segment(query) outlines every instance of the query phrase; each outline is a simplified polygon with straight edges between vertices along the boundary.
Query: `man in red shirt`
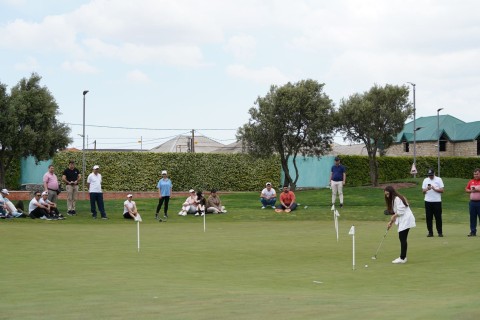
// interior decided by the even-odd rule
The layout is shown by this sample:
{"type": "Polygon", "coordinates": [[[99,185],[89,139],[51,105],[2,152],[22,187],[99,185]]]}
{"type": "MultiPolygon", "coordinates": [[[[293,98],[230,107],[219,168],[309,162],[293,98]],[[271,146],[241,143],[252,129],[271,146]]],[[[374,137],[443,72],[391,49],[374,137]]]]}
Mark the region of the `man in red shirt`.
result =
{"type": "Polygon", "coordinates": [[[466,186],[465,190],[470,196],[469,208],[470,218],[470,232],[467,237],[472,237],[476,236],[477,228],[477,216],[480,220],[480,168],[476,168],[474,171],[474,179],[470,180],[466,186]]]}
{"type": "Polygon", "coordinates": [[[285,212],[289,212],[295,210],[297,206],[297,204],[295,201],[295,194],[291,191],[290,191],[288,186],[284,186],[283,189],[282,193],[280,195],[280,205],[276,208],[280,210],[278,211],[284,210],[285,212]]]}

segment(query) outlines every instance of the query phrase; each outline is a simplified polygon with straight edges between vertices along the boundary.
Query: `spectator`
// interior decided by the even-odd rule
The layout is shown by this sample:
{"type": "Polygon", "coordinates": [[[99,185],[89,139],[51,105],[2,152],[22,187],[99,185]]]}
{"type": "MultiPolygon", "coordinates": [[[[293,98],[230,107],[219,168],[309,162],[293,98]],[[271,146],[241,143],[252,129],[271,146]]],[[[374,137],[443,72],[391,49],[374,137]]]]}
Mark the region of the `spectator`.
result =
{"type": "Polygon", "coordinates": [[[81,175],[79,171],[75,166],[75,162],[71,159],[69,162],[68,168],[65,169],[62,176],[62,179],[66,186],[67,200],[67,215],[76,215],[76,203],[78,191],[78,184],[81,178],[81,175]]]}
{"type": "Polygon", "coordinates": [[[346,170],[344,166],[340,163],[341,159],[337,156],[335,159],[335,163],[333,167],[332,165],[331,171],[331,175],[330,180],[332,192],[332,206],[334,206],[336,201],[337,193],[340,201],[340,208],[342,208],[344,200],[343,193],[343,187],[346,182],[346,170]]]}
{"type": "Polygon", "coordinates": [[[260,200],[262,204],[262,209],[266,209],[264,208],[269,207],[275,209],[276,197],[276,193],[275,189],[272,188],[272,184],[270,182],[266,182],[266,186],[261,192],[260,196],[260,200]]]}
{"type": "Polygon", "coordinates": [[[39,218],[45,220],[52,220],[48,212],[48,208],[40,203],[41,193],[39,192],[35,192],[34,198],[30,201],[29,206],[29,215],[32,219],[39,218]]]}
{"type": "Polygon", "coordinates": [[[196,194],[197,198],[197,211],[195,214],[195,216],[200,216],[198,215],[204,216],[205,214],[206,200],[202,193],[202,191],[198,191],[196,194]]]}
{"type": "Polygon", "coordinates": [[[135,201],[132,200],[133,196],[132,194],[128,194],[127,196],[127,200],[124,203],[124,208],[123,217],[126,219],[134,219],[137,217],[138,213],[138,212],[135,201]]]}
{"type": "Polygon", "coordinates": [[[106,220],[108,219],[104,207],[102,187],[101,188],[102,180],[102,176],[99,172],[100,167],[98,165],[94,165],[92,174],[91,172],[87,179],[87,183],[89,190],[91,211],[93,220],[97,218],[96,203],[101,215],[101,219],[106,220]]]}
{"type": "Polygon", "coordinates": [[[289,190],[289,186],[284,186],[283,189],[282,193],[280,195],[280,205],[278,206],[277,207],[276,211],[279,212],[285,211],[286,212],[290,212],[296,209],[297,205],[296,201],[295,203],[296,198],[294,192],[289,190]]]}
{"type": "Polygon", "coordinates": [[[387,229],[390,229],[394,222],[398,227],[398,231],[401,248],[400,257],[391,262],[395,264],[403,264],[407,262],[407,241],[409,230],[416,226],[414,216],[405,197],[397,192],[392,186],[387,186],[384,190],[384,196],[388,212],[393,213],[391,219],[387,225],[387,229]]]}
{"type": "Polygon", "coordinates": [[[26,216],[21,209],[17,209],[15,206],[6,196],[9,195],[9,191],[6,189],[2,189],[0,192],[0,209],[2,201],[4,204],[3,208],[6,213],[6,217],[9,215],[15,218],[25,218],[26,216]]]}
{"type": "Polygon", "coordinates": [[[164,219],[168,219],[168,210],[169,202],[172,192],[173,185],[171,180],[168,177],[167,172],[168,171],[164,170],[161,172],[162,176],[162,177],[157,184],[157,188],[159,189],[159,201],[156,210],[155,219],[159,219],[158,216],[159,212],[161,209],[163,204],[165,205],[164,208],[164,219]]]}
{"type": "Polygon", "coordinates": [[[65,218],[59,212],[56,204],[48,200],[48,192],[44,191],[41,195],[41,197],[39,201],[42,205],[46,207],[47,212],[49,213],[49,217],[50,217],[54,220],[64,220],[65,218]]]}
{"type": "Polygon", "coordinates": [[[58,199],[58,195],[60,192],[60,187],[57,176],[56,176],[54,172],[54,168],[53,164],[48,166],[48,171],[44,174],[43,179],[43,181],[44,191],[48,192],[48,200],[52,201],[52,202],[56,203],[58,199]]]}
{"type": "Polygon", "coordinates": [[[210,194],[206,202],[206,211],[209,213],[227,213],[227,209],[226,211],[225,208],[222,204],[220,198],[217,194],[217,190],[216,189],[212,189],[210,194]]]}
{"type": "Polygon", "coordinates": [[[422,184],[422,191],[425,196],[424,197],[425,208],[427,229],[428,231],[427,237],[433,237],[433,217],[435,217],[436,227],[437,232],[439,237],[443,237],[442,222],[442,206],[441,197],[444,190],[444,185],[442,180],[440,177],[436,177],[433,169],[428,169],[427,175],[422,184]]]}
{"type": "Polygon", "coordinates": [[[197,212],[197,197],[194,189],[190,189],[189,192],[189,196],[185,201],[182,206],[182,210],[179,213],[180,216],[185,216],[188,214],[193,214],[197,212]]]}
{"type": "Polygon", "coordinates": [[[467,237],[475,237],[477,232],[477,219],[480,219],[480,168],[476,168],[474,171],[474,178],[468,182],[467,187],[466,185],[465,191],[469,194],[470,198],[469,204],[470,224],[470,232],[467,237]]]}

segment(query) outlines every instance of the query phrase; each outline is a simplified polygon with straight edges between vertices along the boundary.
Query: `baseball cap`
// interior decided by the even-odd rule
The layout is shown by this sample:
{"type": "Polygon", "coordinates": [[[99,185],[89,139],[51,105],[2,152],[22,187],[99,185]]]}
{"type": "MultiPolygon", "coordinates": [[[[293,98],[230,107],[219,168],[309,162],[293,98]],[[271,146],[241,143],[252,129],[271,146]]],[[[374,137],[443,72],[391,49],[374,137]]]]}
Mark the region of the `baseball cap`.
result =
{"type": "Polygon", "coordinates": [[[433,176],[434,174],[434,170],[433,169],[429,169],[427,173],[427,176],[433,176]]]}
{"type": "Polygon", "coordinates": [[[44,195],[48,195],[48,191],[43,191],[41,195],[43,196],[44,195]]]}
{"type": "Polygon", "coordinates": [[[95,169],[99,169],[100,167],[98,165],[94,165],[93,167],[94,171],[95,169]]]}
{"type": "Polygon", "coordinates": [[[3,189],[2,188],[1,193],[9,195],[9,193],[7,189],[3,189]]]}
{"type": "Polygon", "coordinates": [[[167,174],[167,171],[166,170],[162,170],[161,174],[164,175],[162,174],[167,174]]]}
{"type": "Polygon", "coordinates": [[[128,194],[127,197],[128,198],[133,197],[133,195],[132,194],[128,194]]]}
{"type": "Polygon", "coordinates": [[[267,182],[266,185],[266,186],[270,185],[271,186],[272,185],[271,182],[267,182]]]}
{"type": "Polygon", "coordinates": [[[337,161],[341,160],[340,159],[337,155],[334,160],[337,161]]]}
{"type": "Polygon", "coordinates": [[[194,189],[190,189],[189,192],[191,193],[196,191],[194,189]]]}

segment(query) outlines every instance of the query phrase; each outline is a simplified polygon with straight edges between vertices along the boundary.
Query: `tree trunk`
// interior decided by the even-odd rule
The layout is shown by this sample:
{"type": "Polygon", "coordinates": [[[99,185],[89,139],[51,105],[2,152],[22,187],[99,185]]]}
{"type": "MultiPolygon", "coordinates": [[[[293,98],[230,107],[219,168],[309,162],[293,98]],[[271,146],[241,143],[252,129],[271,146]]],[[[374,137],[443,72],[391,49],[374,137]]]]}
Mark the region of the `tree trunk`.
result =
{"type": "Polygon", "coordinates": [[[377,187],[378,185],[378,164],[376,160],[376,156],[374,154],[373,156],[369,156],[369,165],[370,177],[372,186],[377,187]]]}

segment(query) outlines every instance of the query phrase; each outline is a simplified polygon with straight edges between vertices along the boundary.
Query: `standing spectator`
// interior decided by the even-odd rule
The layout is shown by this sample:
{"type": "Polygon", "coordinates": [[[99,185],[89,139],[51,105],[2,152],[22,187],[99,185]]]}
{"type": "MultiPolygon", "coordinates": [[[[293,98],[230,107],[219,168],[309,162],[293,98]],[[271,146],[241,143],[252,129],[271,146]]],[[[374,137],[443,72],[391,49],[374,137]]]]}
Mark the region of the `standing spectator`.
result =
{"type": "Polygon", "coordinates": [[[197,209],[197,197],[194,189],[190,189],[188,194],[190,194],[182,205],[182,210],[177,214],[181,216],[186,216],[188,213],[192,214],[196,213],[197,209]]]}
{"type": "Polygon", "coordinates": [[[341,164],[341,160],[338,156],[334,159],[336,163],[332,166],[330,180],[332,192],[332,206],[334,206],[336,201],[337,193],[340,201],[340,208],[342,208],[344,200],[343,193],[343,187],[346,182],[346,168],[341,164]]]}
{"type": "Polygon", "coordinates": [[[394,222],[398,227],[399,240],[401,245],[400,257],[391,262],[395,264],[403,264],[407,262],[407,250],[408,246],[407,241],[409,230],[417,225],[415,223],[415,218],[409,206],[407,199],[396,191],[392,186],[387,186],[384,190],[384,196],[388,211],[393,214],[387,226],[389,230],[394,222]]]}
{"type": "Polygon", "coordinates": [[[159,188],[159,201],[156,210],[155,219],[159,219],[158,216],[163,204],[165,205],[164,208],[164,219],[168,219],[168,210],[169,202],[172,192],[173,185],[171,180],[168,177],[167,171],[163,170],[161,173],[162,177],[158,182],[157,185],[158,190],[159,188]]]}
{"type": "Polygon", "coordinates": [[[433,237],[433,217],[435,217],[436,227],[437,232],[439,237],[443,237],[442,222],[442,207],[441,196],[444,191],[444,187],[443,180],[439,177],[435,176],[434,169],[429,169],[427,173],[427,178],[425,178],[422,184],[422,191],[424,195],[427,228],[428,232],[427,237],[433,237]]]}
{"type": "Polygon", "coordinates": [[[49,215],[48,210],[48,208],[40,203],[41,192],[36,191],[34,197],[30,202],[29,205],[29,216],[33,219],[38,218],[46,220],[52,220],[49,215]]]}
{"type": "Polygon", "coordinates": [[[276,207],[279,212],[284,210],[285,212],[289,212],[295,210],[297,206],[296,199],[295,195],[293,191],[290,191],[288,186],[284,186],[283,189],[282,193],[280,195],[280,205],[276,207]]]}
{"type": "Polygon", "coordinates": [[[270,182],[266,182],[266,186],[261,192],[260,196],[260,200],[262,204],[262,209],[266,209],[264,208],[269,207],[275,209],[276,197],[276,193],[275,189],[272,188],[272,184],[270,182]]]}
{"type": "Polygon", "coordinates": [[[206,212],[211,213],[227,213],[224,206],[222,204],[220,198],[217,194],[217,190],[216,189],[212,189],[210,194],[206,201],[206,212]]]}
{"type": "Polygon", "coordinates": [[[42,205],[46,207],[46,210],[51,218],[54,220],[63,220],[65,219],[62,214],[60,214],[58,210],[57,205],[49,200],[48,199],[48,192],[44,191],[41,195],[41,197],[39,201],[42,205]]]}
{"type": "Polygon", "coordinates": [[[58,199],[58,195],[60,192],[60,187],[57,176],[56,176],[54,172],[54,168],[53,164],[48,166],[48,171],[44,174],[43,179],[43,181],[44,191],[48,192],[48,200],[52,201],[52,202],[56,203],[58,199]]]}
{"type": "Polygon", "coordinates": [[[133,196],[132,194],[128,194],[127,196],[127,200],[124,203],[124,210],[123,217],[126,219],[134,219],[137,217],[138,213],[138,212],[135,201],[132,200],[133,196]]]}
{"type": "Polygon", "coordinates": [[[469,193],[470,199],[469,205],[470,221],[470,232],[467,237],[475,237],[477,232],[477,219],[480,219],[480,168],[476,168],[474,171],[474,178],[469,181],[465,189],[466,192],[469,193]]]}
{"type": "Polygon", "coordinates": [[[68,168],[65,169],[62,176],[62,179],[66,186],[67,198],[67,215],[76,215],[76,203],[78,191],[78,184],[81,178],[81,175],[79,171],[75,166],[75,162],[71,159],[69,162],[68,168]]]}
{"type": "Polygon", "coordinates": [[[97,216],[96,205],[97,204],[103,220],[107,220],[108,218],[105,212],[103,199],[102,186],[101,188],[102,181],[102,177],[99,171],[100,167],[98,165],[94,165],[92,174],[91,172],[87,179],[87,183],[89,190],[92,219],[96,219],[97,216]]]}

